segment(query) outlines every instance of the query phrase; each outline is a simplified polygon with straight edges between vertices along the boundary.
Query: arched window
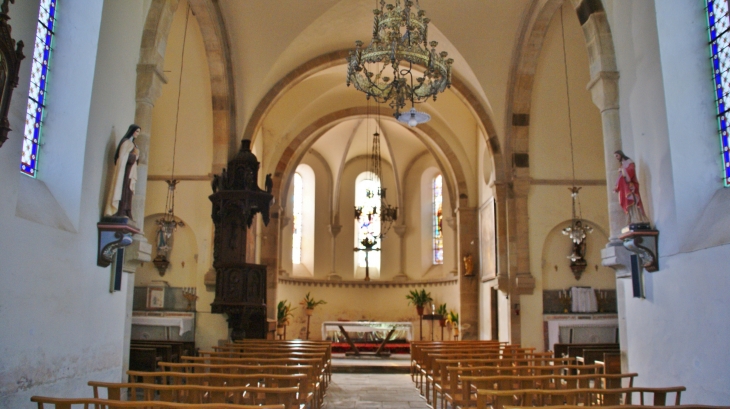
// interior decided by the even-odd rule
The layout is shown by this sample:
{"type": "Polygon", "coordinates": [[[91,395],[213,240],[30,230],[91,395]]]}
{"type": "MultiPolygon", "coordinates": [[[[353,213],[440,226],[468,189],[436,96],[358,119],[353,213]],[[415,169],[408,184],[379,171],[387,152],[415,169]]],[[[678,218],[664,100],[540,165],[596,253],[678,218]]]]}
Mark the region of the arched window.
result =
{"type": "Polygon", "coordinates": [[[302,177],[299,173],[295,173],[293,181],[293,197],[292,220],[293,227],[292,248],[292,264],[301,264],[302,260],[302,247],[303,207],[303,191],[304,189],[302,177]]]}
{"type": "Polygon", "coordinates": [[[443,205],[442,182],[442,175],[438,175],[433,179],[432,186],[432,214],[433,260],[433,265],[438,265],[443,264],[443,219],[443,205]]]}
{"type": "Polygon", "coordinates": [[[57,0],[41,0],[32,62],[31,75],[23,145],[20,168],[22,173],[35,178],[37,174],[38,162],[38,157],[43,119],[45,115],[47,82],[49,71],[49,63],[54,41],[55,19],[57,0]]]}
{"type": "MultiPolygon", "coordinates": [[[[380,249],[381,243],[377,236],[381,233],[380,224],[379,213],[372,212],[374,208],[380,209],[380,198],[378,194],[380,187],[380,180],[370,172],[364,172],[358,176],[356,181],[355,196],[355,207],[362,207],[362,213],[359,218],[355,221],[355,248],[364,248],[361,243],[365,238],[375,239],[378,243],[372,248],[380,249]]],[[[380,263],[380,251],[369,251],[368,254],[368,264],[371,279],[379,277],[380,263]]],[[[358,250],[356,258],[356,277],[365,276],[365,262],[366,252],[358,250]]]]}
{"type": "Polygon", "coordinates": [[[296,168],[290,185],[288,202],[285,217],[290,218],[286,225],[286,230],[282,230],[282,233],[287,232],[282,239],[282,268],[291,272],[292,276],[307,277],[313,277],[314,273],[315,221],[316,217],[315,206],[315,193],[316,179],[314,170],[308,164],[299,164],[296,168]]]}

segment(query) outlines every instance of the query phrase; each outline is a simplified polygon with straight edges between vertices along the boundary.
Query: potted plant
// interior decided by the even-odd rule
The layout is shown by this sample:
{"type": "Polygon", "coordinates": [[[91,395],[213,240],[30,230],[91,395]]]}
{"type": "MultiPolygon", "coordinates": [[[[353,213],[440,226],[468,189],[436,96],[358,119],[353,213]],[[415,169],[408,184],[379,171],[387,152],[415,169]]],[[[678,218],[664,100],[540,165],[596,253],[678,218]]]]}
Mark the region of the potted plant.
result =
{"type": "Polygon", "coordinates": [[[308,292],[300,303],[304,308],[307,316],[311,316],[315,307],[319,305],[326,304],[326,301],[322,300],[316,300],[310,296],[310,292],[308,292]]]}
{"type": "Polygon", "coordinates": [[[285,328],[289,323],[289,319],[293,316],[292,311],[297,308],[292,308],[290,303],[285,300],[281,300],[277,305],[277,334],[284,336],[285,332],[285,328]]]}
{"type": "Polygon", "coordinates": [[[409,294],[405,296],[409,301],[409,305],[415,305],[419,316],[423,316],[424,306],[433,300],[430,293],[428,293],[423,289],[419,291],[417,290],[411,290],[409,294]]]}
{"type": "Polygon", "coordinates": [[[457,338],[459,335],[459,326],[458,328],[459,320],[459,314],[452,310],[448,313],[446,320],[449,323],[451,323],[454,337],[457,338]]]}
{"type": "Polygon", "coordinates": [[[441,316],[441,318],[439,318],[439,323],[441,327],[445,327],[447,316],[447,312],[446,303],[442,303],[444,304],[439,305],[435,312],[436,314],[441,316]]]}
{"type": "Polygon", "coordinates": [[[310,335],[310,319],[313,313],[315,307],[318,305],[326,304],[325,300],[320,300],[316,301],[315,299],[310,296],[310,292],[308,292],[300,303],[305,309],[305,312],[307,316],[306,339],[308,340],[310,335]]]}

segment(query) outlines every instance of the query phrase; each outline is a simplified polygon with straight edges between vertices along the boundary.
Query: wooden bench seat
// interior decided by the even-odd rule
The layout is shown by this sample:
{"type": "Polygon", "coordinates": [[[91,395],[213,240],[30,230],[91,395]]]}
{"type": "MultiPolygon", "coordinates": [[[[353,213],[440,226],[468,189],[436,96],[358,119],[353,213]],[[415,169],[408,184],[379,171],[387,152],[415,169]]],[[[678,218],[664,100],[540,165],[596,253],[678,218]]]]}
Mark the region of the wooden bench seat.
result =
{"type": "Polygon", "coordinates": [[[647,395],[651,395],[655,406],[665,406],[667,394],[675,393],[675,405],[680,405],[681,393],[687,389],[683,387],[653,388],[641,387],[639,388],[597,389],[574,389],[552,390],[537,389],[499,390],[477,389],[477,409],[502,409],[506,406],[550,406],[558,404],[594,406],[600,406],[603,401],[618,401],[624,404],[630,404],[634,402],[634,395],[639,395],[639,403],[644,404],[647,395]]]}
{"type": "Polygon", "coordinates": [[[158,400],[168,402],[191,403],[225,403],[259,405],[283,404],[285,409],[295,409],[299,407],[298,396],[299,388],[295,386],[283,387],[258,386],[254,385],[238,386],[183,385],[169,385],[138,383],[119,383],[93,382],[88,383],[93,387],[94,398],[99,399],[104,391],[108,399],[121,400],[126,397],[130,401],[140,400],[147,401],[158,400]]]}
{"type": "Polygon", "coordinates": [[[122,401],[86,398],[61,398],[37,396],[32,396],[31,401],[38,404],[38,409],[136,409],[285,409],[283,405],[266,405],[262,406],[254,405],[242,405],[217,403],[209,404],[191,404],[156,401],[122,401]]]}

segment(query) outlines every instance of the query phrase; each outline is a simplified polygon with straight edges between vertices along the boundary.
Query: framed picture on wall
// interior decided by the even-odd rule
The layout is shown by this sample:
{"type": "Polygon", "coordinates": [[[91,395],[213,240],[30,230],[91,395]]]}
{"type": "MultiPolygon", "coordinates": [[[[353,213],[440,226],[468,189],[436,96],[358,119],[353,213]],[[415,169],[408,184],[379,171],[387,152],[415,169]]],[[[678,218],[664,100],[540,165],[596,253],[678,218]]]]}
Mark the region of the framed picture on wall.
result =
{"type": "Polygon", "coordinates": [[[147,287],[147,308],[152,310],[157,309],[164,309],[165,287],[161,286],[156,286],[154,287],[147,287]]]}
{"type": "Polygon", "coordinates": [[[491,197],[480,210],[480,231],[482,279],[490,279],[496,277],[497,273],[497,252],[496,229],[496,203],[494,197],[491,197]]]}

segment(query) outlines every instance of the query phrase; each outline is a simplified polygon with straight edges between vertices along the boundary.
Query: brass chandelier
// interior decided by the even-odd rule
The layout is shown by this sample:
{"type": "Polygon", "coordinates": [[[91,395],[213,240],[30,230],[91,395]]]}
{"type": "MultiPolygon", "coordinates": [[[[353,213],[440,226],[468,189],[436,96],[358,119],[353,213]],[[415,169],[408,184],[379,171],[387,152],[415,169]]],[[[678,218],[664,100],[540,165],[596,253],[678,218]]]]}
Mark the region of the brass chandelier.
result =
{"type": "Polygon", "coordinates": [[[412,126],[426,121],[431,117],[418,115],[413,104],[424,102],[431,98],[436,101],[437,94],[442,92],[451,85],[451,68],[453,61],[445,51],[436,52],[437,41],[428,42],[428,25],[430,20],[420,8],[417,1],[407,0],[395,0],[395,4],[386,4],[385,0],[380,0],[380,8],[374,9],[373,37],[369,45],[364,48],[361,40],[356,41],[356,48],[349,53],[348,64],[347,85],[353,84],[356,89],[365,93],[368,99],[372,98],[378,103],[388,103],[395,111],[394,116],[412,126]],[[401,114],[401,111],[409,101],[411,105],[411,111],[401,114]],[[414,70],[414,64],[422,67],[424,73],[414,70]]]}

